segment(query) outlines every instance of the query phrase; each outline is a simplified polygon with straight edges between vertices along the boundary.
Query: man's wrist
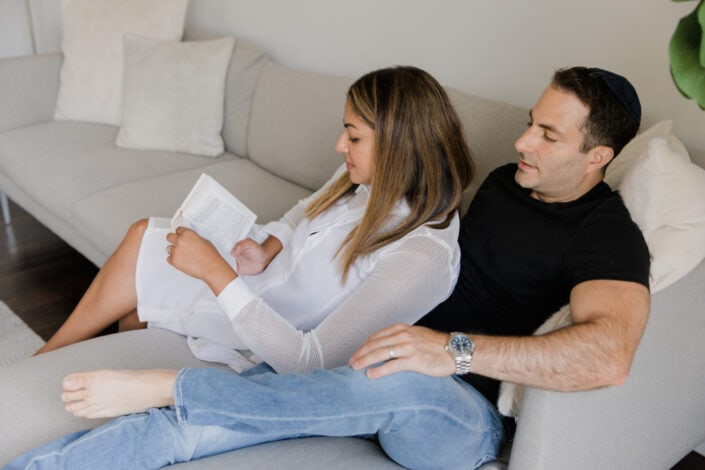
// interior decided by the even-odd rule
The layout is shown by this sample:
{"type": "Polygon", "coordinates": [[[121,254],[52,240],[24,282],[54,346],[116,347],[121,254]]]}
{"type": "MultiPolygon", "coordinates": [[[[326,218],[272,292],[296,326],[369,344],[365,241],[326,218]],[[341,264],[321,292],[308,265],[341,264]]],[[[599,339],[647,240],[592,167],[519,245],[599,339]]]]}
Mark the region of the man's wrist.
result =
{"type": "Polygon", "coordinates": [[[472,360],[475,349],[475,345],[473,340],[467,334],[458,332],[451,332],[449,336],[448,341],[445,348],[454,360],[455,364],[455,375],[463,375],[469,373],[472,360]]]}

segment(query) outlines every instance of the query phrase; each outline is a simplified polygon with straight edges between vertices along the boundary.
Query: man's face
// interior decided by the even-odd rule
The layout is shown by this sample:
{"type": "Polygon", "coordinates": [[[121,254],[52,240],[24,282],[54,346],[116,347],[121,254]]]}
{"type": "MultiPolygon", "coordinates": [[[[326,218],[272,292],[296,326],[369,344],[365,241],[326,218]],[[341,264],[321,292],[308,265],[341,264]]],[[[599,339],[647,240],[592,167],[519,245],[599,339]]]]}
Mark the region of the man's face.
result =
{"type": "Polygon", "coordinates": [[[532,197],[547,202],[565,202],[577,199],[590,189],[594,184],[594,175],[589,176],[589,168],[590,152],[584,153],[580,151],[583,140],[582,127],[590,110],[575,95],[549,86],[543,93],[531,111],[528,128],[515,143],[515,148],[519,153],[518,169],[514,178],[520,186],[532,190],[532,197]]]}

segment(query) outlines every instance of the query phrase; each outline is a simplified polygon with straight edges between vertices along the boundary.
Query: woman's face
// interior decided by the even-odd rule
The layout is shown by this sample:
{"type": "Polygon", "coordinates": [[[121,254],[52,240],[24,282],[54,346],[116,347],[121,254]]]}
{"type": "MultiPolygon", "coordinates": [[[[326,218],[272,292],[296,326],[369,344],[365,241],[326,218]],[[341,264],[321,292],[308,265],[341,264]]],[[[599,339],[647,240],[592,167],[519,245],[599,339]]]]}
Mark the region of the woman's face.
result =
{"type": "Polygon", "coordinates": [[[344,129],[336,144],[336,150],[344,157],[351,181],[356,184],[370,185],[374,172],[374,165],[375,131],[357,114],[353,110],[349,102],[346,101],[343,119],[344,129]]]}

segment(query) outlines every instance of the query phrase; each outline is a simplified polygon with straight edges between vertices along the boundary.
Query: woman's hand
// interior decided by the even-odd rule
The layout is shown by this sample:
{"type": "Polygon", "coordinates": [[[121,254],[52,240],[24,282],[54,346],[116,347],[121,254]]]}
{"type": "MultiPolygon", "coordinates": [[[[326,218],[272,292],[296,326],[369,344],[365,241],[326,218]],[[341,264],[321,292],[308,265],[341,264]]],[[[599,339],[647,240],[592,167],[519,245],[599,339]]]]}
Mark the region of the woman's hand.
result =
{"type": "Polygon", "coordinates": [[[250,238],[244,239],[235,244],[230,253],[236,258],[238,274],[242,275],[251,275],[260,273],[268,266],[271,261],[282,249],[282,245],[279,239],[270,235],[261,245],[250,238]]]}
{"type": "Polygon", "coordinates": [[[370,336],[360,348],[354,353],[349,362],[352,368],[358,370],[380,363],[382,364],[367,371],[367,377],[372,378],[377,378],[397,372],[404,371],[415,371],[426,375],[438,377],[449,376],[455,373],[455,361],[445,349],[449,337],[448,333],[439,332],[424,327],[396,324],[379,331],[370,336]]]}
{"type": "Polygon", "coordinates": [[[167,261],[174,267],[188,275],[202,280],[207,283],[216,296],[234,279],[237,278],[237,274],[222,257],[212,243],[199,235],[195,231],[179,226],[175,231],[167,235],[167,240],[170,244],[167,249],[168,253],[167,261]]]}

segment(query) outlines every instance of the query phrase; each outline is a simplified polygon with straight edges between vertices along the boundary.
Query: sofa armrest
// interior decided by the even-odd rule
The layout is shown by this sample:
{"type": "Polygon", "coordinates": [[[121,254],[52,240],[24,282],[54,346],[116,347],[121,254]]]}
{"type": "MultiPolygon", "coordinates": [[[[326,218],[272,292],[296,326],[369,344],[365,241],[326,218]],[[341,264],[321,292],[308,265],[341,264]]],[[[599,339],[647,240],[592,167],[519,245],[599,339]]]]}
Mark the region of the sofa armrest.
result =
{"type": "Polygon", "coordinates": [[[624,385],[586,392],[562,393],[527,388],[519,418],[517,432],[510,459],[509,469],[531,470],[561,468],[579,469],[618,468],[661,469],[670,468],[705,439],[705,374],[701,361],[705,354],[705,289],[705,260],[685,277],[669,287],[653,295],[650,318],[627,381],[624,385]]]}
{"type": "Polygon", "coordinates": [[[58,94],[59,78],[63,57],[61,53],[53,53],[0,59],[0,102],[2,106],[0,113],[0,132],[30,124],[52,120],[58,94]]]}

